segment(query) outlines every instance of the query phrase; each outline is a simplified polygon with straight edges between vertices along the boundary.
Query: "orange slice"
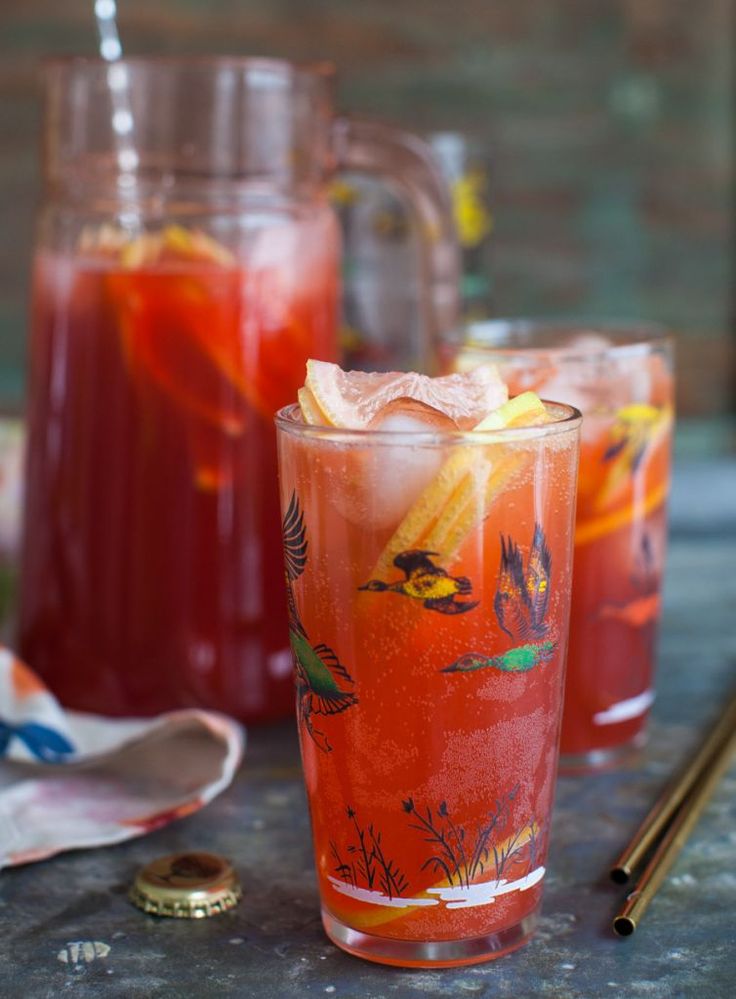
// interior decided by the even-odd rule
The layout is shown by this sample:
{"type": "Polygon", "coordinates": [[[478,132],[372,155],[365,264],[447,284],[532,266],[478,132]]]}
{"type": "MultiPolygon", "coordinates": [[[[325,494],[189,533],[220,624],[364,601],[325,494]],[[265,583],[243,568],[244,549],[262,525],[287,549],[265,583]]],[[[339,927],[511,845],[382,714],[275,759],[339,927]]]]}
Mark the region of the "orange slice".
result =
{"type": "Polygon", "coordinates": [[[487,365],[466,373],[433,378],[415,373],[345,372],[335,363],[308,360],[305,388],[309,390],[327,425],[350,429],[362,429],[374,426],[386,407],[398,400],[405,400],[424,405],[450,418],[458,429],[472,429],[483,417],[506,401],[507,391],[494,365],[487,365]]]}
{"type": "Polygon", "coordinates": [[[108,293],[115,309],[128,363],[135,378],[144,377],[184,410],[234,438],[244,431],[246,415],[242,402],[249,389],[239,338],[238,316],[231,303],[237,301],[237,272],[223,269],[215,278],[171,271],[127,270],[110,271],[106,279],[108,293]]]}
{"type": "Polygon", "coordinates": [[[579,546],[587,544],[605,535],[621,529],[635,520],[644,518],[654,511],[667,500],[669,492],[670,482],[665,479],[656,485],[642,497],[619,509],[599,517],[577,521],[575,531],[575,545],[579,546]]]}
{"type": "MultiPolygon", "coordinates": [[[[146,233],[126,242],[117,252],[120,267],[110,271],[106,283],[117,315],[127,359],[134,372],[156,384],[169,398],[198,419],[219,428],[230,437],[243,433],[247,406],[269,421],[276,409],[295,393],[293,357],[307,355],[311,331],[295,307],[282,308],[281,326],[273,325],[244,344],[243,309],[265,328],[264,304],[275,299],[267,274],[255,276],[239,266],[230,250],[202,231],[171,224],[154,233],[146,233]],[[246,306],[243,301],[243,287],[250,289],[246,306]]],[[[115,230],[100,232],[109,246],[115,245],[115,230]]],[[[89,233],[84,238],[92,245],[89,233]]]]}

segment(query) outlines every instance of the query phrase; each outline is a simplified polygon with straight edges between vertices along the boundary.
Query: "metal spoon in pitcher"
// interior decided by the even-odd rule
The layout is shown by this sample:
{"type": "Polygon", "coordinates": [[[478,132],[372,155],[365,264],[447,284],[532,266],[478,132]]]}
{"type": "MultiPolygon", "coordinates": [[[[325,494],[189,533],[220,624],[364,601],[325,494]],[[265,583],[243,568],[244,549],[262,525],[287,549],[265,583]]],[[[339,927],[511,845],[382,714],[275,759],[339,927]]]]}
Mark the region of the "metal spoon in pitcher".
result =
{"type": "MultiPolygon", "coordinates": [[[[99,40],[99,50],[101,58],[110,64],[107,73],[107,82],[111,93],[112,125],[115,140],[118,170],[118,186],[132,193],[136,185],[136,171],[139,164],[139,157],[135,147],[134,134],[134,119],[131,105],[128,67],[121,61],[122,49],[116,18],[117,8],[115,0],[95,0],[94,12],[99,40]]],[[[137,228],[139,220],[138,212],[129,211],[121,215],[121,224],[126,228],[137,228]]]]}

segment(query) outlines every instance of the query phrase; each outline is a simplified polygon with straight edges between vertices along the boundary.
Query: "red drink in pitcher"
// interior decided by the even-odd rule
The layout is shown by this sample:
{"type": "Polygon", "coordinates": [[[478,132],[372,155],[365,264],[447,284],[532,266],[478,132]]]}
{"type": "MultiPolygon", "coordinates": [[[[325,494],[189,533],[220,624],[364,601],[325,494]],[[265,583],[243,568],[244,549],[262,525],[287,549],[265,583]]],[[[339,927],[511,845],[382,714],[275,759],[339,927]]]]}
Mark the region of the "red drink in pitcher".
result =
{"type": "MultiPolygon", "coordinates": [[[[434,966],[489,960],[523,944],[533,931],[541,899],[555,780],[568,619],[579,416],[573,408],[514,399],[502,406],[478,428],[483,409],[453,423],[437,419],[443,412],[405,403],[423,383],[400,378],[401,394],[387,400],[378,375],[346,375],[346,397],[356,400],[366,388],[387,403],[368,425],[316,426],[318,419],[336,420],[335,393],[300,393],[300,406],[283,410],[278,418],[284,537],[301,746],[325,928],[333,941],[354,954],[388,964],[434,966]]],[[[467,403],[467,381],[456,384],[459,399],[467,403]]]]}
{"type": "Polygon", "coordinates": [[[34,277],[30,364],[28,476],[22,563],[21,652],[66,705],[97,712],[140,715],[191,705],[220,709],[249,722],[288,715],[294,708],[279,530],[274,412],[295,397],[308,356],[335,359],[340,252],[337,221],[329,203],[329,186],[337,170],[377,173],[401,187],[419,222],[425,337],[413,344],[417,363],[429,364],[436,338],[454,319],[456,261],[450,207],[427,147],[419,139],[384,125],[335,117],[332,105],[333,74],[326,64],[303,68],[279,60],[224,57],[142,57],[114,61],[80,58],[53,60],[46,65],[45,204],[41,214],[34,277]]]}
{"type": "Polygon", "coordinates": [[[276,717],[288,713],[293,697],[281,563],[273,412],[297,393],[307,356],[334,357],[336,343],[338,234],[328,207],[305,216],[260,228],[237,256],[202,233],[173,225],[131,241],[110,229],[86,235],[74,255],[40,253],[35,268],[31,357],[33,376],[20,634],[22,652],[68,706],[114,714],[154,713],[176,706],[204,704],[247,719],[276,717]]]}

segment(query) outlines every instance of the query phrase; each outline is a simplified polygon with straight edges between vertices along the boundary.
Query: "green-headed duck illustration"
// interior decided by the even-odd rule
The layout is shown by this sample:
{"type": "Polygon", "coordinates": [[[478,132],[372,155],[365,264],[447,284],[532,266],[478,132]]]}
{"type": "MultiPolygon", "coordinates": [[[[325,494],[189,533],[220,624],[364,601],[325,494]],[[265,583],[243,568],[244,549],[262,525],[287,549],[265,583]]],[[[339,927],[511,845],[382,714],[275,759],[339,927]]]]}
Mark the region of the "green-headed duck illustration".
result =
{"type": "Polygon", "coordinates": [[[329,752],[332,748],[325,734],[313,726],[312,715],[332,715],[340,713],[357,703],[357,695],[349,687],[353,685],[352,677],[331,648],[323,643],[312,646],[298,613],[293,588],[294,581],[303,573],[306,566],[308,545],[303,513],[295,493],[293,493],[283,523],[283,540],[285,556],[290,641],[295,664],[298,720],[320,749],[329,752]]]}
{"type": "Polygon", "coordinates": [[[467,653],[450,665],[441,670],[441,672],[472,672],[478,670],[491,668],[504,672],[526,672],[541,664],[550,660],[554,653],[556,646],[555,642],[547,640],[542,642],[523,645],[511,649],[500,655],[490,657],[479,653],[467,653]]]}

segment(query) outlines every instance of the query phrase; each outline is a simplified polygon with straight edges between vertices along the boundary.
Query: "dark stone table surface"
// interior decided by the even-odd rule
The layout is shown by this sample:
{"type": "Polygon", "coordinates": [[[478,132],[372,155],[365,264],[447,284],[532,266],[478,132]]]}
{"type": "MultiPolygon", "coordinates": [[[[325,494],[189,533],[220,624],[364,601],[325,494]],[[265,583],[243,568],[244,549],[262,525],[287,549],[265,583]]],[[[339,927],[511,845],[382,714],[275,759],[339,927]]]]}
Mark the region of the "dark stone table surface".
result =
{"type": "Polygon", "coordinates": [[[323,997],[351,999],[476,996],[521,999],[538,996],[556,999],[722,997],[736,996],[736,768],[726,776],[635,936],[622,940],[613,936],[609,923],[623,892],[608,882],[605,870],[673,769],[681,762],[717,713],[736,674],[736,465],[725,460],[721,465],[690,466],[677,476],[658,689],[649,745],[627,769],[595,776],[560,778],[542,919],[536,937],[522,950],[491,964],[444,971],[403,971],[365,963],[336,950],[322,933],[296,739],[292,725],[251,731],[244,765],[234,785],[206,810],[141,839],[117,847],[74,853],[0,874],[0,999],[44,999],[63,995],[83,999],[207,999],[211,997],[323,997]],[[137,867],[164,852],[202,847],[230,856],[240,871],[246,896],[235,911],[206,921],[159,920],[136,911],[125,896],[137,867]],[[110,951],[88,962],[70,943],[100,941],[110,951]]]}

